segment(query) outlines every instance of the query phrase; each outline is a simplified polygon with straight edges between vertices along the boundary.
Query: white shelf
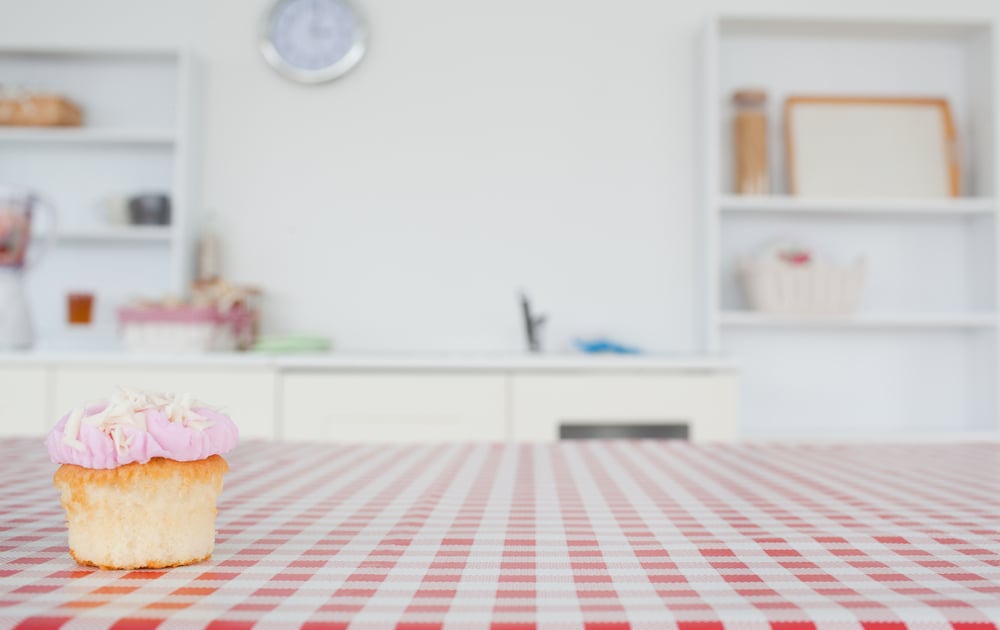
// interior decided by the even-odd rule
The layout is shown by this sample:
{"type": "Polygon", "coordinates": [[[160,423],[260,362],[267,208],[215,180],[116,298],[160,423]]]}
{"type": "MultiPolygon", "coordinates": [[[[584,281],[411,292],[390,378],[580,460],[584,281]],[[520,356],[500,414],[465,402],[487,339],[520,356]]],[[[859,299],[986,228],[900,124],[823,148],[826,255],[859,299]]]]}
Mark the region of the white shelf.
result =
{"type": "Polygon", "coordinates": [[[730,13],[721,18],[719,22],[720,31],[726,35],[742,36],[751,35],[755,36],[768,35],[774,37],[844,37],[888,40],[901,39],[918,39],[964,41],[990,27],[988,19],[968,19],[936,16],[932,19],[890,16],[886,15],[861,19],[830,14],[804,16],[773,13],[730,13]]]}
{"type": "Polygon", "coordinates": [[[176,59],[182,52],[181,48],[154,46],[116,46],[112,45],[90,46],[49,46],[27,45],[0,45],[0,55],[52,58],[106,57],[155,58],[176,59]]]}
{"type": "Polygon", "coordinates": [[[745,311],[730,311],[720,313],[719,320],[721,325],[729,327],[776,329],[809,328],[848,329],[966,329],[991,328],[997,325],[997,315],[993,313],[943,314],[902,313],[862,314],[841,317],[817,316],[777,316],[745,311]]]}
{"type": "Polygon", "coordinates": [[[788,196],[756,196],[724,195],[719,198],[719,208],[724,214],[743,214],[805,215],[826,216],[838,215],[919,217],[930,216],[947,216],[964,217],[980,215],[991,215],[995,213],[994,199],[990,197],[973,197],[933,200],[923,199],[863,199],[855,198],[833,199],[804,198],[788,196]]]}
{"type": "Polygon", "coordinates": [[[104,145],[172,145],[176,140],[176,134],[170,129],[107,129],[82,127],[48,128],[16,127],[0,127],[0,143],[37,144],[81,144],[104,145]]]}
{"type": "MultiPolygon", "coordinates": [[[[168,243],[174,235],[170,225],[150,225],[148,226],[112,226],[92,228],[68,228],[59,231],[56,236],[57,242],[86,243],[100,243],[157,242],[168,243]]],[[[33,236],[41,241],[45,238],[45,234],[37,234],[33,236]]]]}
{"type": "Polygon", "coordinates": [[[57,234],[57,241],[82,242],[168,242],[172,236],[171,226],[121,226],[86,229],[68,229],[57,234]]]}

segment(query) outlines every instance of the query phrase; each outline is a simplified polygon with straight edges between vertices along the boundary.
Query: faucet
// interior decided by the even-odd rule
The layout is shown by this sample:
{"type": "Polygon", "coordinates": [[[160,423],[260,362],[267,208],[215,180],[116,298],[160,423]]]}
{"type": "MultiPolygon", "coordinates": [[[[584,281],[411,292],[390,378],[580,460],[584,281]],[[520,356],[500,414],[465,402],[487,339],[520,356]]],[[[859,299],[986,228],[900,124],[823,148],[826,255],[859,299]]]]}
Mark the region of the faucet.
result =
{"type": "Polygon", "coordinates": [[[547,316],[543,314],[537,316],[533,315],[530,302],[526,294],[523,291],[520,296],[528,348],[530,352],[537,353],[542,351],[541,344],[539,337],[540,333],[540,329],[546,322],[547,316]]]}

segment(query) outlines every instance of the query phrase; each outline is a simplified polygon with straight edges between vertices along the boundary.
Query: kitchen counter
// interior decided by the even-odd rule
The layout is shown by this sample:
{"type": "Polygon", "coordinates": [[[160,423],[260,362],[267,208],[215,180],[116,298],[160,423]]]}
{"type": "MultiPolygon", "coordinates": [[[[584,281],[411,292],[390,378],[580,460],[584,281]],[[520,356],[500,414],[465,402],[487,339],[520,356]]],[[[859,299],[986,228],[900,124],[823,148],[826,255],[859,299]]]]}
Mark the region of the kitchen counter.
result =
{"type": "Polygon", "coordinates": [[[314,354],[215,353],[193,354],[136,354],[120,352],[74,352],[41,350],[37,351],[0,353],[0,366],[97,366],[251,368],[265,368],[285,370],[351,370],[524,371],[644,371],[648,370],[689,372],[728,371],[737,369],[734,360],[721,356],[681,355],[490,354],[344,354],[336,353],[314,354]]]}

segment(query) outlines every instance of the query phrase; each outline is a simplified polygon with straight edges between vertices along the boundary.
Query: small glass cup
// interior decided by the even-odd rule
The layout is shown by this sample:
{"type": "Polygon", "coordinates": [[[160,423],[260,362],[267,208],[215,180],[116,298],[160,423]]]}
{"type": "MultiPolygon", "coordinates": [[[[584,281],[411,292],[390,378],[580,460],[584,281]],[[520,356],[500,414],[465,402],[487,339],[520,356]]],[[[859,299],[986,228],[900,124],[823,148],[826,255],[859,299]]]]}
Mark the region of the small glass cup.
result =
{"type": "Polygon", "coordinates": [[[68,294],[67,299],[67,320],[70,325],[88,325],[92,323],[94,297],[94,293],[80,292],[73,292],[68,294]]]}

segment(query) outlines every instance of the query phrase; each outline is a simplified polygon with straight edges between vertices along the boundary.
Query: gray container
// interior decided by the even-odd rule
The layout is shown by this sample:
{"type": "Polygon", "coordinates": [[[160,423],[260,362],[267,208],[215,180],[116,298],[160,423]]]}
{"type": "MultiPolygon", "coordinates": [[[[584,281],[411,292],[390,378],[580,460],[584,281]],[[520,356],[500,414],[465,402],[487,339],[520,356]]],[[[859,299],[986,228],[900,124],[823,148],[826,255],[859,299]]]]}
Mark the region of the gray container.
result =
{"type": "Polygon", "coordinates": [[[171,216],[171,205],[170,196],[163,194],[143,194],[129,198],[128,207],[130,223],[134,225],[169,225],[171,216]]]}

